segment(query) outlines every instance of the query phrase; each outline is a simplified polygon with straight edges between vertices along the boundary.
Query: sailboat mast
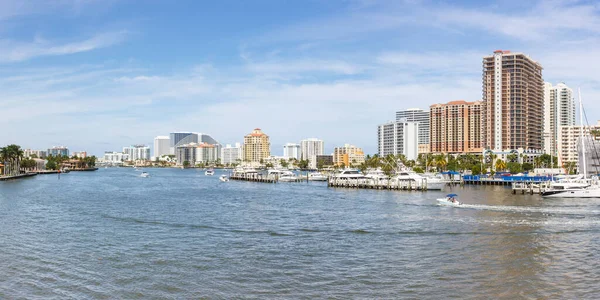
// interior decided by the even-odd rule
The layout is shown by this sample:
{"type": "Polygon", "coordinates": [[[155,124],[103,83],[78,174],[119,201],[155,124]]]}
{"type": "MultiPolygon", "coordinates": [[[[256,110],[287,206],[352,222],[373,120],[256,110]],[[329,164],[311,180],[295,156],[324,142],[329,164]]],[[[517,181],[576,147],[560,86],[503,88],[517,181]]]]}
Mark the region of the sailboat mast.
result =
{"type": "Polygon", "coordinates": [[[581,162],[583,165],[583,171],[584,179],[588,178],[587,177],[587,170],[586,155],[585,140],[584,131],[583,112],[583,108],[580,89],[579,87],[578,90],[579,105],[580,111],[580,134],[582,141],[582,154],[583,156],[581,162]]]}

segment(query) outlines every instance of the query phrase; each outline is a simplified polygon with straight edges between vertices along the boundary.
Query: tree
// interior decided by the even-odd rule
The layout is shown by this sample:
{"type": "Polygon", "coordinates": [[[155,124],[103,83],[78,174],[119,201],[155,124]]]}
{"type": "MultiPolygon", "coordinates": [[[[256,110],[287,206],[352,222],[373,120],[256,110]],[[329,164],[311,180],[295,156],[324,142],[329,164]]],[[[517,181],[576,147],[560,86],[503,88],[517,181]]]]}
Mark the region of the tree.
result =
{"type": "Polygon", "coordinates": [[[281,159],[280,162],[281,167],[286,168],[287,168],[289,164],[288,161],[284,160],[286,159],[281,159]]]}
{"type": "Polygon", "coordinates": [[[418,167],[414,167],[413,170],[414,172],[419,173],[424,173],[424,170],[422,168],[418,167]]]}
{"type": "Polygon", "coordinates": [[[448,164],[444,154],[439,154],[441,155],[437,155],[435,159],[435,163],[439,170],[440,171],[444,171],[446,166],[448,164]]]}
{"type": "Polygon", "coordinates": [[[183,166],[184,168],[188,168],[190,166],[190,162],[186,160],[186,161],[183,162],[183,166]]]}
{"type": "Polygon", "coordinates": [[[532,171],[534,168],[533,164],[527,162],[522,164],[522,168],[524,172],[532,171]]]}
{"type": "Polygon", "coordinates": [[[575,174],[576,170],[576,163],[572,161],[569,161],[564,163],[564,168],[566,169],[567,173],[571,175],[575,174]]]}
{"type": "Polygon", "coordinates": [[[516,162],[510,162],[506,164],[506,165],[510,173],[513,174],[521,173],[522,171],[522,165],[516,162]]]}
{"type": "Polygon", "coordinates": [[[479,163],[471,167],[471,171],[472,175],[478,175],[482,174],[482,165],[479,163]]]}
{"type": "Polygon", "coordinates": [[[325,163],[323,159],[319,159],[317,162],[317,168],[319,171],[323,169],[324,165],[324,163],[325,163]]]}
{"type": "Polygon", "coordinates": [[[495,167],[496,171],[501,171],[505,170],[507,166],[505,162],[501,159],[497,159],[495,163],[495,167]]]}
{"type": "Polygon", "coordinates": [[[368,168],[368,166],[366,162],[364,162],[362,163],[358,166],[358,168],[363,174],[366,174],[366,172],[368,168]]]}

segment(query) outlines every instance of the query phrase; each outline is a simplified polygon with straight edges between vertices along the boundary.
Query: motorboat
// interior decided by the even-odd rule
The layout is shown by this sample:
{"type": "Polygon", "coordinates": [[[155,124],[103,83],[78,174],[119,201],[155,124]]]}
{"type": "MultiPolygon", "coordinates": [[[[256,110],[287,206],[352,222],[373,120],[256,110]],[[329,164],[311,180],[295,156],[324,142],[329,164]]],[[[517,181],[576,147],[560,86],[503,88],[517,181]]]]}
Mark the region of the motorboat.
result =
{"type": "Polygon", "coordinates": [[[423,176],[413,171],[398,171],[392,179],[395,181],[413,181],[417,186],[427,190],[442,190],[445,185],[446,185],[446,181],[438,177],[431,176],[431,177],[427,176],[423,176]]]}
{"type": "Polygon", "coordinates": [[[435,200],[438,202],[438,205],[448,206],[452,206],[456,207],[461,205],[463,203],[459,202],[456,198],[459,196],[456,194],[449,194],[444,198],[439,198],[435,200]]]}
{"type": "Polygon", "coordinates": [[[389,175],[388,177],[382,170],[378,168],[379,169],[370,169],[366,171],[366,173],[365,178],[374,180],[375,181],[385,180],[389,179],[389,175]]]}
{"type": "Polygon", "coordinates": [[[308,180],[311,181],[326,181],[328,180],[327,176],[326,176],[319,172],[308,173],[308,180]]]}
{"type": "Polygon", "coordinates": [[[268,170],[268,175],[273,176],[279,181],[284,182],[295,182],[299,180],[299,177],[296,176],[296,174],[288,170],[268,170]]]}
{"type": "Polygon", "coordinates": [[[219,179],[221,182],[228,182],[229,180],[229,178],[225,175],[224,174],[220,176],[219,179]]]}
{"type": "Polygon", "coordinates": [[[206,170],[205,173],[206,176],[213,176],[215,172],[214,171],[213,169],[208,169],[210,170],[206,170]]]}
{"type": "Polygon", "coordinates": [[[359,179],[363,179],[366,177],[357,170],[353,169],[345,169],[338,173],[333,176],[333,178],[338,179],[346,180],[351,179],[355,180],[359,179]]]}
{"type": "Polygon", "coordinates": [[[145,172],[142,172],[140,175],[140,177],[146,178],[150,176],[149,173],[145,172]]]}
{"type": "Polygon", "coordinates": [[[555,183],[550,186],[550,188],[542,192],[542,197],[551,198],[600,198],[600,186],[594,185],[580,186],[569,183],[563,184],[555,183]]]}

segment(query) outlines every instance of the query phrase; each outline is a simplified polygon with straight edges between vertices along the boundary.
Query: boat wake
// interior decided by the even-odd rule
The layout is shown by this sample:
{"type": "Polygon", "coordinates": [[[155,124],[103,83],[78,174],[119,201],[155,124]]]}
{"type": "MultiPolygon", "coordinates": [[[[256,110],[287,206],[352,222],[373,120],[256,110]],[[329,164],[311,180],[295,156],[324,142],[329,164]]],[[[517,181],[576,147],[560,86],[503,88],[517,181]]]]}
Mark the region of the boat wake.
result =
{"type": "Polygon", "coordinates": [[[500,206],[477,204],[463,204],[454,207],[457,208],[483,210],[503,212],[528,213],[556,214],[569,215],[600,215],[600,210],[590,210],[589,207],[581,206],[577,208],[569,207],[536,207],[514,206],[500,206]]]}

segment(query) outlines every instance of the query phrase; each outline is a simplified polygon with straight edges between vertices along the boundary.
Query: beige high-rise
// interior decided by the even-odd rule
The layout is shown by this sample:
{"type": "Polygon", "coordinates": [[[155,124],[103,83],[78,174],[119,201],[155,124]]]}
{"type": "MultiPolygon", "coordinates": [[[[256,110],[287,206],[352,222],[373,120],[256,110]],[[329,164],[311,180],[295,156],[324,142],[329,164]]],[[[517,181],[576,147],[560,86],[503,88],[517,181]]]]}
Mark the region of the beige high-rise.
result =
{"type": "Polygon", "coordinates": [[[436,153],[482,153],[481,117],[482,101],[470,102],[460,100],[446,103],[447,104],[435,104],[430,106],[430,151],[436,153]]]}
{"type": "Polygon", "coordinates": [[[259,162],[264,159],[270,157],[270,145],[269,136],[262,132],[260,128],[256,128],[249,134],[244,137],[244,144],[243,148],[244,156],[244,161],[253,162],[259,162]]]}
{"type": "Polygon", "coordinates": [[[544,105],[544,83],[542,77],[542,66],[523,53],[513,53],[509,51],[496,50],[494,54],[483,58],[483,118],[482,122],[483,148],[497,150],[516,149],[520,148],[532,150],[542,150],[544,105]]]}

